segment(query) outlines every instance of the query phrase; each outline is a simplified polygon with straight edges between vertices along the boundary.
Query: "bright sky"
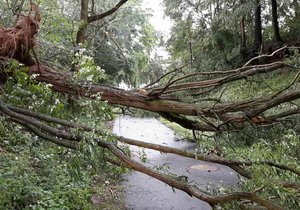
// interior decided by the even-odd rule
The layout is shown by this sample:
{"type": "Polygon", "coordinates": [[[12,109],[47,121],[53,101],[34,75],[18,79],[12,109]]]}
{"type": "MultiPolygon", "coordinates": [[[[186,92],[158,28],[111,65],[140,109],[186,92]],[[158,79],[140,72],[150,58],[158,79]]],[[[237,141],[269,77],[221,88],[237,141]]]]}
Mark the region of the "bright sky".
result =
{"type": "Polygon", "coordinates": [[[153,15],[150,19],[151,24],[154,26],[157,31],[161,32],[165,35],[168,35],[170,31],[171,27],[171,22],[169,18],[164,16],[164,9],[162,4],[163,0],[143,0],[142,7],[146,9],[151,9],[149,10],[145,10],[147,11],[153,15]]]}
{"type": "MultiPolygon", "coordinates": [[[[168,39],[172,25],[170,19],[164,16],[164,9],[162,5],[163,0],[143,0],[142,3],[142,8],[146,10],[148,13],[152,14],[152,17],[150,17],[150,22],[154,27],[156,31],[160,32],[163,36],[165,41],[168,39]]],[[[170,58],[168,53],[164,47],[156,47],[153,53],[156,52],[158,56],[160,56],[164,59],[170,58]]],[[[123,82],[118,86],[121,88],[125,89],[129,89],[129,87],[123,82]]],[[[140,87],[144,86],[146,84],[141,84],[140,87]]]]}
{"type": "MultiPolygon", "coordinates": [[[[170,19],[164,15],[164,9],[162,4],[163,0],[143,0],[142,5],[143,8],[152,15],[150,18],[150,23],[153,25],[155,29],[163,35],[165,42],[169,37],[169,36],[172,24],[170,19]]],[[[169,56],[165,49],[161,47],[160,47],[155,50],[158,55],[163,57],[164,58],[170,57],[169,56]]]]}

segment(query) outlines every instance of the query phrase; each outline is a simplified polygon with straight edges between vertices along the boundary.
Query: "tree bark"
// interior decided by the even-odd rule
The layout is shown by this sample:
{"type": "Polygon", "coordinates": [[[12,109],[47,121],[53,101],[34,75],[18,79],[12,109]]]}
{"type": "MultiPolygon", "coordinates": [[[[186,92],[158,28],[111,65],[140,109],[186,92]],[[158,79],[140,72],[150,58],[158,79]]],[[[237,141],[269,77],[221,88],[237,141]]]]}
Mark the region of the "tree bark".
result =
{"type": "Polygon", "coordinates": [[[272,8],[272,20],[274,35],[274,39],[277,43],[281,43],[282,41],[280,34],[278,19],[277,4],[277,0],[271,0],[272,8]]]}
{"type": "MultiPolygon", "coordinates": [[[[110,157],[105,157],[105,160],[118,166],[123,166],[143,173],[159,180],[173,187],[183,191],[187,193],[191,196],[193,196],[212,205],[222,204],[233,201],[240,201],[247,200],[261,205],[268,209],[279,210],[284,209],[271,201],[267,200],[256,195],[256,192],[238,192],[228,193],[220,195],[211,195],[201,190],[195,186],[190,184],[185,180],[181,180],[180,178],[173,175],[163,174],[144,165],[134,160],[133,160],[114,144],[100,139],[93,139],[99,146],[108,150],[114,156],[120,160],[116,160],[110,157]]],[[[7,118],[12,121],[19,124],[33,133],[38,136],[46,140],[54,143],[60,146],[72,149],[78,149],[79,145],[79,142],[65,139],[66,135],[60,132],[53,133],[43,129],[48,126],[50,130],[58,130],[54,127],[49,126],[42,122],[35,119],[35,123],[31,117],[16,113],[12,111],[0,100],[0,112],[6,115],[7,118]]],[[[60,121],[59,119],[55,119],[56,122],[60,121]]]]}
{"type": "MultiPolygon", "coordinates": [[[[241,35],[240,46],[240,52],[243,57],[245,57],[246,52],[247,48],[246,43],[246,38],[245,23],[245,15],[243,15],[243,16],[240,23],[240,31],[241,35]]],[[[243,0],[241,0],[241,5],[242,5],[246,2],[243,0]]]]}
{"type": "Polygon", "coordinates": [[[300,0],[293,0],[293,5],[295,13],[295,19],[298,20],[299,20],[300,16],[300,9],[299,2],[298,1],[300,0]]]}
{"type": "Polygon", "coordinates": [[[95,15],[88,17],[88,23],[91,23],[102,19],[114,13],[124,4],[129,0],[120,0],[113,8],[103,13],[96,15],[95,15]]]}
{"type": "MultiPolygon", "coordinates": [[[[28,125],[30,124],[35,127],[40,129],[49,134],[56,135],[68,141],[77,142],[81,141],[82,139],[81,135],[71,133],[68,131],[57,130],[56,128],[50,126],[43,122],[54,124],[62,125],[70,128],[74,128],[78,129],[82,132],[94,132],[101,135],[107,135],[106,133],[99,129],[61,119],[56,118],[46,115],[35,112],[25,109],[20,108],[4,103],[0,101],[0,111],[5,114],[15,119],[19,119],[20,120],[28,125]]],[[[255,161],[247,160],[227,159],[224,157],[220,157],[206,154],[202,153],[196,153],[161,145],[144,142],[132,139],[125,138],[120,136],[111,135],[121,142],[128,144],[155,150],[165,153],[170,153],[199,160],[216,163],[229,166],[238,173],[244,176],[244,177],[251,178],[251,174],[241,167],[244,167],[254,165],[267,165],[271,167],[276,167],[277,169],[286,170],[300,176],[300,171],[295,168],[291,166],[273,162],[268,160],[263,160],[255,161]]],[[[299,113],[299,110],[296,112],[299,113]]]]}
{"type": "Polygon", "coordinates": [[[85,41],[85,34],[87,29],[88,23],[88,8],[89,0],[81,0],[81,6],[80,21],[80,25],[77,33],[76,40],[76,44],[83,44],[85,41]]]}
{"type": "Polygon", "coordinates": [[[254,41],[254,50],[255,52],[259,52],[261,46],[263,42],[262,37],[262,29],[261,12],[261,2],[260,0],[256,0],[255,13],[255,18],[254,41]]]}
{"type": "MultiPolygon", "coordinates": [[[[13,57],[29,67],[31,74],[37,74],[36,80],[42,82],[52,85],[52,90],[78,97],[88,97],[92,98],[100,92],[102,100],[106,100],[109,104],[119,105],[137,108],[159,113],[187,128],[194,130],[209,131],[213,131],[218,132],[228,128],[229,125],[234,124],[240,125],[246,122],[257,123],[255,124],[268,123],[265,119],[257,116],[269,109],[284,103],[292,101],[300,98],[300,91],[297,90],[288,92],[284,90],[286,93],[281,92],[263,97],[232,103],[219,103],[212,105],[205,105],[192,102],[185,102],[169,96],[169,93],[179,93],[184,90],[199,89],[205,90],[208,92],[212,89],[218,88],[228,83],[260,74],[264,74],[270,72],[290,66],[281,62],[272,63],[264,65],[248,66],[253,60],[265,57],[270,57],[286,48],[282,48],[269,55],[262,55],[252,59],[244,66],[238,69],[225,71],[207,72],[200,72],[189,74],[179,78],[174,78],[164,85],[159,88],[152,88],[132,90],[124,90],[110,86],[90,84],[84,82],[74,82],[71,74],[62,73],[49,68],[36,62],[28,64],[28,60],[32,60],[30,56],[26,61],[17,56],[13,57]],[[195,82],[185,81],[193,77],[195,82]],[[183,116],[185,115],[194,116],[194,119],[183,116]],[[210,79],[202,79],[208,77],[210,79]]],[[[13,28],[9,30],[1,30],[3,36],[10,37],[10,32],[14,36],[17,30],[13,28]]],[[[10,50],[3,50],[0,55],[5,60],[10,60],[10,50]]],[[[16,47],[14,42],[5,44],[7,48],[16,47]]],[[[19,45],[23,44],[24,40],[20,39],[19,45]]],[[[21,30],[29,30],[31,29],[25,28],[21,30]]],[[[34,39],[31,35],[28,39],[34,39]]],[[[18,45],[16,49],[22,49],[18,45]]],[[[33,32],[32,36],[36,35],[33,32]]]]}
{"type": "MultiPolygon", "coordinates": [[[[246,102],[246,101],[229,104],[230,103],[216,104],[213,108],[209,107],[202,107],[196,104],[181,101],[173,100],[166,96],[154,97],[148,96],[147,93],[140,92],[139,90],[124,90],[110,86],[78,83],[75,84],[70,76],[51,69],[45,66],[39,66],[35,65],[30,67],[31,74],[38,74],[36,80],[50,84],[52,84],[54,90],[63,93],[67,93],[74,96],[93,97],[96,93],[101,93],[102,99],[107,101],[112,104],[119,105],[128,106],[156,112],[163,112],[174,113],[193,116],[198,116],[200,111],[205,117],[212,117],[229,112],[241,111],[241,109],[247,109],[255,106],[256,103],[263,103],[270,98],[268,97],[264,97],[261,102],[257,99],[252,99],[246,102]]],[[[277,69],[285,67],[287,66],[282,63],[277,63],[272,65],[264,66],[261,68],[255,67],[254,69],[250,68],[249,71],[243,72],[239,74],[234,73],[233,75],[212,80],[189,84],[187,82],[187,89],[192,88],[196,86],[204,88],[208,85],[220,85],[254,75],[264,73],[275,71],[277,69]]],[[[179,85],[180,89],[183,86],[179,85]]]]}
{"type": "MultiPolygon", "coordinates": [[[[93,98],[96,94],[101,93],[102,100],[106,100],[111,104],[133,107],[150,111],[161,113],[168,118],[174,119],[178,123],[183,126],[194,130],[209,131],[220,131],[226,127],[230,123],[236,123],[240,124],[251,121],[253,123],[266,123],[266,120],[256,122],[254,118],[268,109],[275,107],[286,102],[292,101],[300,98],[300,91],[277,94],[261,98],[257,98],[249,100],[232,103],[220,103],[216,104],[212,107],[191,103],[181,101],[171,100],[164,96],[156,97],[154,98],[136,90],[124,90],[108,86],[79,83],[72,82],[72,78],[69,76],[50,69],[44,66],[39,67],[35,65],[30,67],[31,74],[39,74],[36,78],[37,81],[44,82],[52,85],[53,90],[58,92],[65,93],[75,96],[89,97],[93,98]],[[193,121],[181,115],[188,115],[198,117],[198,119],[193,121]],[[214,123],[222,123],[218,124],[214,125],[214,123]]],[[[271,65],[270,68],[260,68],[250,69],[249,72],[243,72],[227,78],[223,80],[225,83],[220,83],[220,79],[215,80],[218,85],[224,84],[228,82],[243,78],[247,75],[253,75],[255,71],[257,73],[266,73],[285,66],[285,65],[280,64],[278,65],[271,65]]]]}
{"type": "MultiPolygon", "coordinates": [[[[93,0],[92,5],[92,16],[89,16],[89,0],[81,0],[81,7],[80,20],[80,24],[76,37],[76,46],[78,46],[80,44],[84,44],[86,40],[86,31],[88,27],[89,24],[95,21],[97,21],[106,17],[116,12],[122,5],[128,1],[129,0],[120,0],[120,2],[116,4],[113,8],[105,12],[98,15],[93,14],[95,5],[93,4],[95,3],[93,0]]],[[[71,71],[75,72],[79,70],[79,66],[78,63],[73,63],[71,71]]]]}
{"type": "Polygon", "coordinates": [[[102,19],[114,13],[124,4],[129,0],[121,0],[111,9],[103,13],[95,15],[96,14],[92,14],[92,16],[89,16],[88,7],[89,4],[89,0],[81,0],[81,12],[80,19],[82,23],[81,24],[77,33],[76,42],[77,44],[86,42],[85,41],[85,34],[88,24],[102,19]]]}

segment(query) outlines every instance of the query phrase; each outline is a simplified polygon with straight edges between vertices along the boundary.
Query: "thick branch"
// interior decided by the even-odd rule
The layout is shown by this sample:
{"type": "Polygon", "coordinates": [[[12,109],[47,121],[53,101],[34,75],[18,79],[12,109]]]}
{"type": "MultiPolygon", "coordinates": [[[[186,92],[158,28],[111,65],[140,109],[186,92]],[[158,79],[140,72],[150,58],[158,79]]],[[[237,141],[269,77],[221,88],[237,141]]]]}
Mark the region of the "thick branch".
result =
{"type": "Polygon", "coordinates": [[[214,132],[219,131],[221,131],[221,127],[220,129],[217,127],[212,125],[202,124],[196,121],[189,119],[188,118],[174,113],[164,112],[160,112],[160,115],[164,118],[170,121],[178,124],[184,128],[193,130],[210,131],[214,132]]]}
{"type": "Polygon", "coordinates": [[[286,181],[281,183],[283,187],[292,189],[296,190],[300,192],[300,183],[297,183],[286,181]]]}
{"type": "MultiPolygon", "coordinates": [[[[300,176],[300,171],[291,166],[275,163],[271,161],[251,161],[233,160],[235,159],[227,160],[226,158],[214,156],[206,155],[198,153],[194,153],[170,147],[149,143],[139,141],[122,137],[113,136],[119,141],[128,144],[155,150],[166,153],[170,153],[199,160],[216,163],[228,166],[230,167],[238,173],[246,177],[250,178],[250,174],[240,166],[262,165],[266,165],[280,169],[289,171],[300,176]]],[[[100,130],[82,124],[74,123],[68,121],[37,113],[29,110],[18,108],[14,106],[2,103],[2,105],[6,107],[12,111],[20,113],[27,116],[18,115],[12,115],[10,112],[10,116],[20,117],[17,119],[29,125],[34,126],[33,120],[25,122],[24,121],[28,116],[44,121],[57,124],[62,125],[73,128],[81,129],[81,130],[90,132],[91,131],[95,132],[100,135],[104,133],[100,130]]],[[[65,138],[64,134],[58,133],[54,133],[61,138],[65,138]]],[[[38,124],[42,124],[41,122],[37,121],[38,124]]],[[[51,127],[52,131],[56,128],[51,127]]],[[[13,118],[15,122],[16,119],[17,118],[13,118]]],[[[46,131],[48,130],[42,129],[46,131]]]]}
{"type": "Polygon", "coordinates": [[[166,153],[170,153],[199,160],[209,162],[225,165],[231,168],[241,175],[248,178],[251,178],[251,175],[244,169],[240,167],[242,166],[261,165],[266,165],[291,172],[299,176],[300,176],[300,171],[295,168],[295,167],[282,164],[280,164],[270,161],[263,161],[265,160],[257,161],[251,161],[235,160],[233,159],[229,160],[223,157],[205,155],[197,153],[194,153],[166,146],[159,145],[135,140],[122,137],[118,137],[118,141],[128,144],[155,150],[158,151],[166,153]]]}
{"type": "Polygon", "coordinates": [[[82,43],[82,45],[85,41],[85,34],[87,29],[88,13],[88,6],[89,0],[81,0],[81,5],[80,20],[82,21],[80,26],[79,27],[76,37],[76,42],[77,44],[82,43]]]}
{"type": "Polygon", "coordinates": [[[71,149],[76,149],[78,148],[78,144],[77,142],[69,141],[68,140],[55,137],[54,137],[50,135],[46,134],[40,130],[36,127],[30,124],[26,123],[26,122],[16,118],[10,118],[10,120],[19,124],[26,128],[36,135],[44,139],[60,146],[62,146],[71,149]]]}
{"type": "Polygon", "coordinates": [[[94,131],[95,129],[85,125],[81,124],[73,123],[67,120],[60,119],[46,115],[35,112],[29,110],[16,107],[11,105],[5,104],[6,107],[12,111],[24,115],[38,119],[46,122],[53,123],[69,127],[74,128],[75,128],[87,131],[94,131]]]}
{"type": "Polygon", "coordinates": [[[297,115],[295,114],[300,114],[300,109],[291,109],[293,110],[289,110],[287,111],[281,112],[277,114],[270,116],[267,117],[267,120],[272,121],[278,120],[279,119],[284,118],[288,116],[297,115]]]}
{"type": "Polygon", "coordinates": [[[58,135],[68,140],[75,141],[80,141],[82,138],[80,136],[74,135],[72,133],[54,128],[39,121],[32,118],[27,117],[27,116],[16,113],[8,109],[2,101],[0,101],[0,111],[5,114],[15,119],[19,119],[23,121],[25,123],[30,124],[36,127],[45,131],[50,134],[54,135],[58,135]]]}
{"type": "MultiPolygon", "coordinates": [[[[236,122],[240,123],[247,122],[252,118],[267,110],[283,103],[292,101],[300,98],[300,92],[296,90],[292,92],[284,93],[274,96],[259,98],[233,103],[221,103],[211,107],[201,107],[197,104],[192,104],[174,100],[170,100],[163,97],[153,98],[136,91],[128,90],[124,90],[108,86],[95,85],[91,84],[90,85],[77,83],[73,83],[71,78],[63,74],[50,69],[41,65],[39,70],[37,66],[31,66],[30,69],[32,74],[38,74],[37,81],[44,82],[53,85],[53,90],[64,93],[70,94],[74,96],[95,97],[95,95],[101,93],[102,100],[106,100],[111,104],[133,107],[160,113],[166,113],[177,116],[177,121],[179,115],[199,116],[199,112],[204,117],[208,117],[225,122],[236,122]],[[239,112],[241,113],[233,114],[235,112],[239,112]]],[[[207,131],[215,131],[219,129],[218,125],[209,124],[205,121],[206,124],[197,124],[196,121],[185,123],[180,119],[182,125],[189,129],[207,131]]]]}
{"type": "Polygon", "coordinates": [[[210,80],[206,80],[198,82],[191,82],[187,83],[175,84],[174,83],[184,78],[181,78],[177,79],[172,82],[162,89],[156,89],[152,91],[152,95],[156,92],[165,93],[172,93],[176,91],[191,90],[191,89],[206,88],[215,87],[231,82],[259,74],[271,72],[278,69],[285,67],[286,67],[290,66],[286,64],[281,62],[278,62],[274,63],[257,66],[249,69],[245,71],[237,72],[231,74],[223,77],[210,80]]]}
{"type": "Polygon", "coordinates": [[[114,13],[124,4],[129,0],[120,0],[113,8],[103,13],[96,15],[95,15],[88,17],[88,23],[91,23],[102,19],[114,13]]]}
{"type": "Polygon", "coordinates": [[[159,145],[135,140],[122,137],[118,137],[118,141],[128,144],[149,149],[151,149],[162,152],[166,153],[170,153],[185,157],[187,157],[195,159],[214,163],[218,163],[229,167],[234,170],[241,175],[247,178],[251,178],[251,175],[245,170],[239,166],[233,163],[229,160],[225,160],[224,158],[218,157],[209,156],[196,153],[189,152],[187,151],[174,148],[166,146],[159,145]]]}
{"type": "MultiPolygon", "coordinates": [[[[205,193],[200,190],[195,186],[192,186],[184,182],[176,180],[178,179],[169,175],[162,174],[139,163],[131,159],[126,155],[116,146],[112,143],[101,140],[96,140],[101,147],[106,148],[111,152],[122,162],[124,166],[141,172],[157,179],[173,187],[183,191],[191,195],[212,205],[222,204],[228,202],[239,200],[248,200],[255,203],[259,204],[269,209],[282,209],[281,207],[256,195],[255,193],[244,192],[240,192],[230,193],[222,195],[216,196],[212,196],[205,193]]],[[[8,110],[3,103],[1,103],[0,109],[5,115],[6,113],[10,116],[14,116],[17,118],[10,117],[11,120],[27,128],[38,136],[61,146],[73,149],[78,149],[78,142],[74,142],[64,139],[62,134],[54,135],[49,135],[44,133],[43,130],[44,127],[38,128],[33,125],[29,122],[25,120],[23,116],[19,114],[14,115],[8,110]]],[[[112,163],[115,162],[120,166],[120,161],[112,161],[112,163]]]]}
{"type": "Polygon", "coordinates": [[[99,146],[106,148],[114,154],[125,166],[148,175],[157,179],[169,185],[170,186],[183,191],[190,195],[195,197],[212,205],[222,204],[236,200],[248,200],[252,202],[257,203],[271,210],[278,210],[283,208],[277,205],[272,202],[265,200],[253,193],[245,192],[239,192],[224,194],[225,195],[213,196],[209,195],[203,192],[195,186],[193,186],[177,180],[167,175],[162,174],[152,169],[148,168],[142,164],[131,159],[127,156],[115,146],[111,143],[102,140],[98,140],[99,146]]]}
{"type": "MultiPolygon", "coordinates": [[[[212,196],[205,193],[200,190],[195,186],[192,186],[184,182],[176,180],[176,178],[169,175],[162,174],[139,163],[131,159],[126,155],[116,146],[112,143],[101,140],[97,140],[98,144],[102,147],[107,149],[115,155],[123,164],[123,166],[136,170],[148,175],[161,181],[173,187],[183,191],[191,195],[212,205],[222,204],[228,202],[236,200],[243,200],[245,199],[255,203],[257,203],[269,209],[277,210],[282,209],[281,207],[256,195],[257,194],[246,192],[240,192],[230,193],[218,196],[212,196]]],[[[9,119],[25,127],[38,136],[46,140],[65,147],[72,149],[78,149],[78,143],[69,141],[65,139],[63,139],[61,134],[57,137],[50,135],[45,134],[45,133],[30,123],[23,121],[24,118],[20,115],[16,115],[16,118],[12,117],[9,119]]],[[[3,113],[7,113],[12,115],[2,103],[0,109],[3,113]]],[[[120,166],[120,161],[111,161],[115,162],[120,166]]]]}

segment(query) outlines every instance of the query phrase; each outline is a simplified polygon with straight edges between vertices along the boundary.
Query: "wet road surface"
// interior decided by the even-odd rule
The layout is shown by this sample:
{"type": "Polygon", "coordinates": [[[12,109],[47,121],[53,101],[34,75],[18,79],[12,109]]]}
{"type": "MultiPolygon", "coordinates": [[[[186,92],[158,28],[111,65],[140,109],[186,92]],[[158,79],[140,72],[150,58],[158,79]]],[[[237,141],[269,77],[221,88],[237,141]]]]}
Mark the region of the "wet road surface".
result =
{"type": "MultiPolygon", "coordinates": [[[[125,180],[123,184],[125,188],[126,200],[126,208],[129,210],[208,210],[212,208],[206,203],[190,196],[184,192],[174,189],[160,181],[138,172],[133,171],[125,175],[125,180]]],[[[229,186],[237,183],[238,179],[237,175],[228,167],[217,164],[209,163],[179,156],[171,154],[164,154],[156,151],[145,149],[140,149],[131,145],[130,149],[135,160],[141,160],[141,156],[146,156],[146,165],[153,168],[158,168],[163,172],[164,170],[179,176],[183,175],[189,177],[188,181],[197,186],[201,189],[206,190],[209,185],[212,188],[221,185],[225,185],[229,186]]],[[[195,147],[193,143],[182,141],[175,141],[175,135],[173,131],[155,119],[151,118],[147,119],[132,118],[127,116],[121,116],[115,120],[113,131],[114,133],[125,137],[143,141],[177,148],[193,151],[195,147]]]]}

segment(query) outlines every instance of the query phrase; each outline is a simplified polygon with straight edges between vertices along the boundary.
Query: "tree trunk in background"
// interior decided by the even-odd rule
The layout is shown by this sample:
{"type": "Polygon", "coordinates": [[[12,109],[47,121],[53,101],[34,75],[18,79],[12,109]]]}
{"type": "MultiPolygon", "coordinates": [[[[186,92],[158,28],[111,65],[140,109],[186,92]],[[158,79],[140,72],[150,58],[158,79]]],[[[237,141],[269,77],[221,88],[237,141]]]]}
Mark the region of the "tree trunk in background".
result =
{"type": "MultiPolygon", "coordinates": [[[[93,14],[95,11],[95,1],[92,1],[92,16],[89,16],[89,0],[81,0],[81,5],[80,20],[81,22],[77,33],[76,40],[76,47],[80,44],[84,44],[86,40],[86,31],[89,24],[96,21],[100,20],[114,13],[124,4],[129,0],[120,0],[112,9],[108,10],[107,11],[100,14],[93,14]]],[[[71,71],[78,71],[79,69],[78,63],[73,63],[71,71]]],[[[78,48],[77,51],[78,53],[78,48]]]]}
{"type": "Polygon", "coordinates": [[[299,2],[298,1],[300,0],[293,0],[293,4],[292,2],[294,8],[295,14],[295,18],[296,20],[300,18],[300,11],[299,2]]]}
{"type": "Polygon", "coordinates": [[[257,52],[258,52],[262,44],[262,29],[261,12],[261,4],[260,0],[256,0],[255,15],[255,22],[254,43],[254,51],[257,52]]]}
{"type": "Polygon", "coordinates": [[[277,43],[281,43],[282,41],[280,34],[278,21],[277,4],[277,0],[271,0],[272,6],[272,21],[274,33],[274,39],[277,43]]]}
{"type": "MultiPolygon", "coordinates": [[[[245,56],[246,52],[246,39],[245,24],[245,15],[243,15],[240,25],[241,40],[239,41],[241,41],[240,44],[240,52],[243,57],[245,56]]],[[[241,0],[241,5],[242,5],[246,2],[243,0],[241,0]]]]}
{"type": "Polygon", "coordinates": [[[217,0],[216,3],[215,15],[216,14],[218,14],[220,12],[221,8],[220,9],[220,4],[219,0],[217,0]]]}
{"type": "MultiPolygon", "coordinates": [[[[84,44],[86,39],[86,37],[85,36],[88,24],[88,8],[89,0],[81,0],[81,6],[80,19],[80,23],[78,31],[77,30],[76,41],[75,45],[77,48],[79,44],[84,44]]],[[[71,71],[75,72],[79,71],[79,67],[80,68],[77,62],[74,62],[72,65],[71,71]]],[[[74,52],[78,53],[78,49],[74,52]]]]}
{"type": "Polygon", "coordinates": [[[92,15],[96,15],[96,14],[95,10],[96,12],[95,4],[95,0],[92,0],[91,5],[92,3],[91,8],[91,13],[92,15]]]}
{"type": "Polygon", "coordinates": [[[81,21],[78,32],[77,31],[76,44],[83,44],[85,41],[85,33],[87,28],[88,22],[88,8],[89,0],[81,0],[81,6],[80,21],[81,21]]]}

